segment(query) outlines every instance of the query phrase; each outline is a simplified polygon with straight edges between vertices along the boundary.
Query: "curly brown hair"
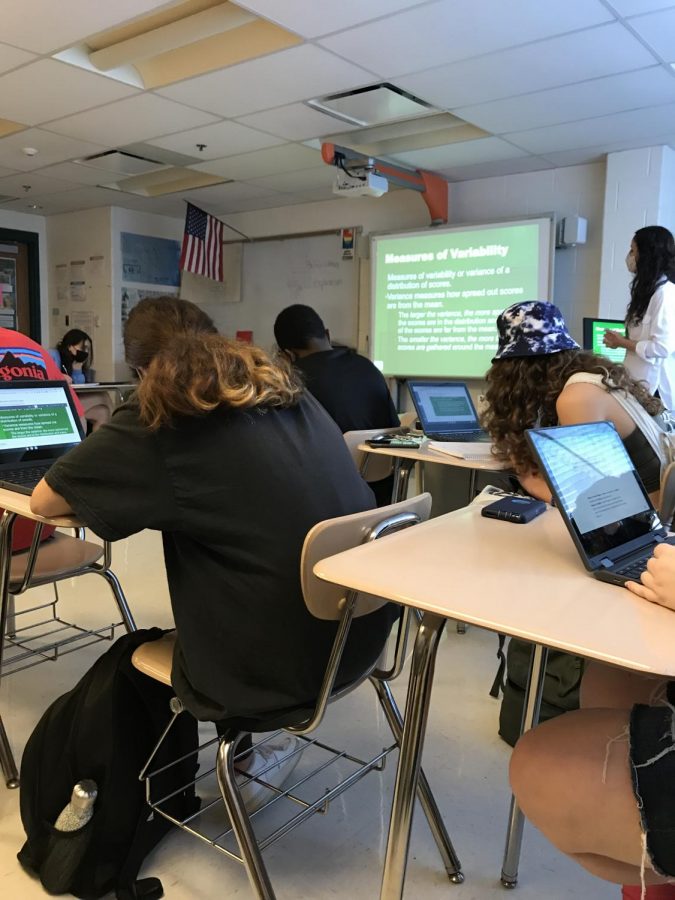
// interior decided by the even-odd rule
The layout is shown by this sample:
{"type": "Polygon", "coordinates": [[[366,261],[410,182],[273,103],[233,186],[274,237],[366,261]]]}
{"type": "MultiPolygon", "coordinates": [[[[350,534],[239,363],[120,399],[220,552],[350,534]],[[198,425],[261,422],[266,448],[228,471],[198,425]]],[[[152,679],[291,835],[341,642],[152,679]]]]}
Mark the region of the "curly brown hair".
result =
{"type": "Polygon", "coordinates": [[[603,356],[582,350],[566,350],[554,354],[517,358],[506,358],[494,361],[486,377],[488,386],[485,396],[487,408],[482,417],[482,424],[492,438],[494,455],[500,460],[514,466],[519,474],[537,471],[537,466],[525,437],[526,428],[557,426],[556,402],[568,379],[575,373],[582,372],[601,375],[603,383],[609,391],[621,390],[635,397],[650,415],[655,416],[664,410],[661,401],[651,395],[643,383],[634,380],[623,365],[617,364],[603,356]]]}
{"type": "Polygon", "coordinates": [[[260,348],[230,340],[220,335],[209,317],[193,303],[173,297],[143,299],[131,312],[125,327],[124,338],[126,358],[129,365],[143,372],[136,394],[143,423],[153,430],[173,423],[176,417],[205,415],[218,407],[241,409],[266,406],[289,407],[297,403],[303,390],[289,364],[281,360],[275,362],[260,348]]]}

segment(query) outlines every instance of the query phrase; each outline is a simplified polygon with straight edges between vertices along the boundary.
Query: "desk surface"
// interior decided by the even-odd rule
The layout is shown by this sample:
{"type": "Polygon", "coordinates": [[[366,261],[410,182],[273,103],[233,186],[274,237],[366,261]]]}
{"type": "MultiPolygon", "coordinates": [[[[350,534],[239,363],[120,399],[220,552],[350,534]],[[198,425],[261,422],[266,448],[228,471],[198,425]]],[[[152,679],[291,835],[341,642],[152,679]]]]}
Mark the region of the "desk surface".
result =
{"type": "Polygon", "coordinates": [[[580,655],[637,670],[675,677],[675,613],[636,597],[624,588],[600,582],[586,573],[558,511],[552,508],[529,524],[519,525],[481,517],[479,504],[475,504],[390,536],[325,559],[315,566],[315,573],[322,579],[427,611],[580,655]]]}
{"type": "Polygon", "coordinates": [[[72,384],[73,389],[77,392],[80,391],[84,392],[91,391],[104,391],[109,390],[113,391],[128,390],[134,390],[138,385],[134,382],[114,382],[100,383],[94,382],[92,383],[88,383],[72,384]]]}
{"type": "MultiPolygon", "coordinates": [[[[382,455],[413,460],[417,462],[433,463],[471,469],[476,469],[492,471],[499,471],[507,468],[504,464],[496,459],[486,460],[472,460],[455,457],[443,452],[430,449],[427,440],[423,440],[419,449],[413,449],[382,447],[373,447],[365,443],[358,444],[358,450],[376,455],[382,455]]],[[[486,452],[490,445],[479,442],[475,444],[477,454],[486,452]]]]}
{"type": "Polygon", "coordinates": [[[48,518],[39,516],[33,513],[30,509],[30,496],[2,488],[0,488],[0,508],[14,512],[26,518],[36,521],[61,527],[70,528],[80,527],[81,523],[73,516],[62,516],[54,518],[48,518]]]}

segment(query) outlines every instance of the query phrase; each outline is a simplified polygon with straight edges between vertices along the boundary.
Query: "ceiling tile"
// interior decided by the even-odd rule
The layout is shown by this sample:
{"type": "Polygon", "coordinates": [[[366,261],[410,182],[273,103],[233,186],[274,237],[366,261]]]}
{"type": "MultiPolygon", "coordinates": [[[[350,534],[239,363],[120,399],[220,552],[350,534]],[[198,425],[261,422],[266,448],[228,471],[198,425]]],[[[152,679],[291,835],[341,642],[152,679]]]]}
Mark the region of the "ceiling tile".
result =
{"type": "Polygon", "coordinates": [[[108,3],[85,0],[68,0],[67,6],[54,0],[23,0],[19,2],[2,4],[2,38],[9,43],[40,54],[49,53],[85,38],[90,35],[127,20],[136,18],[159,7],[167,5],[167,0],[118,0],[108,3]]]}
{"type": "Polygon", "coordinates": [[[238,117],[331,92],[335,92],[370,83],[374,80],[371,73],[358,68],[326,51],[311,45],[305,45],[253,60],[161,89],[158,93],[175,100],[228,117],[238,117]]]}
{"type": "Polygon", "coordinates": [[[102,76],[93,74],[57,61],[45,59],[35,62],[20,69],[0,77],[0,91],[2,114],[4,118],[10,118],[32,125],[116,100],[136,93],[135,89],[102,76]]]}
{"type": "Polygon", "coordinates": [[[477,105],[457,108],[453,112],[463,119],[496,134],[555,124],[675,101],[675,79],[661,66],[654,66],[647,69],[600,78],[594,80],[477,105]]]}
{"type": "Polygon", "coordinates": [[[292,172],[276,174],[250,180],[246,183],[270,190],[289,193],[304,192],[312,190],[322,189],[330,193],[336,178],[335,167],[324,165],[320,167],[292,172]]]}
{"type": "Polygon", "coordinates": [[[276,0],[239,0],[237,5],[253,12],[307,38],[311,38],[347,28],[418,5],[426,0],[367,0],[342,0],[338,3],[320,3],[315,0],[296,0],[292,3],[281,4],[276,0]]]}
{"type": "Polygon", "coordinates": [[[0,44],[0,72],[5,72],[27,63],[36,58],[35,55],[14,47],[4,44],[0,44]]]}
{"type": "Polygon", "coordinates": [[[348,124],[311,108],[301,103],[297,103],[258,113],[239,119],[240,122],[292,141],[299,141],[352,130],[358,126],[348,124]]]}
{"type": "Polygon", "coordinates": [[[452,109],[464,106],[577,82],[606,75],[648,67],[654,64],[654,56],[618,22],[558,37],[474,59],[443,66],[420,74],[400,77],[396,85],[441,108],[452,109]]]}
{"type": "Polygon", "coordinates": [[[197,159],[211,160],[277,145],[284,143],[284,139],[266,134],[233,122],[227,121],[205,126],[165,137],[152,140],[152,145],[184,154],[197,159]],[[197,148],[196,144],[206,144],[205,150],[201,151],[197,148]]]}
{"type": "Polygon", "coordinates": [[[511,159],[527,155],[524,151],[496,137],[492,137],[456,143],[429,149],[412,151],[391,156],[392,160],[406,165],[438,172],[457,166],[467,165],[511,159]]]}
{"type": "Polygon", "coordinates": [[[49,130],[74,137],[93,140],[110,147],[120,146],[139,141],[144,141],[173,132],[203,125],[215,121],[216,117],[151,94],[143,94],[112,103],[107,106],[59,119],[49,124],[49,130]]]}
{"type": "Polygon", "coordinates": [[[456,4],[442,0],[417,10],[412,10],[320,40],[321,45],[358,64],[377,72],[384,77],[390,77],[481,55],[611,20],[613,15],[597,0],[569,0],[556,4],[530,0],[507,3],[502,0],[472,0],[470,14],[459,15],[456,4]]]}
{"type": "Polygon", "coordinates": [[[42,129],[32,128],[0,139],[0,164],[23,171],[39,169],[51,164],[96,153],[106,148],[96,144],[59,135],[42,129]],[[23,147],[33,147],[39,151],[36,156],[30,157],[22,153],[23,147]]]}
{"type": "Polygon", "coordinates": [[[650,142],[670,129],[675,118],[675,103],[645,109],[628,111],[581,121],[523,131],[506,135],[507,139],[533,153],[548,155],[552,152],[597,146],[614,142],[634,139],[636,134],[640,136],[643,146],[648,146],[650,142]]]}
{"type": "Polygon", "coordinates": [[[675,62],[675,7],[668,9],[631,19],[630,24],[658,55],[668,62],[675,62]]]}
{"type": "Polygon", "coordinates": [[[295,144],[289,144],[262,150],[196,165],[194,169],[236,180],[244,180],[287,172],[304,170],[321,166],[321,157],[319,151],[295,144]]]}
{"type": "Polygon", "coordinates": [[[90,208],[115,205],[111,197],[114,193],[101,188],[92,187],[84,188],[75,188],[66,192],[51,194],[32,201],[26,198],[22,198],[3,204],[2,208],[14,209],[24,211],[32,211],[40,215],[48,215],[90,208]],[[39,208],[35,210],[29,210],[30,202],[36,202],[39,208]]]}
{"type": "Polygon", "coordinates": [[[666,8],[675,5],[672,0],[609,0],[610,4],[616,11],[620,15],[626,17],[645,13],[666,8]]]}
{"type": "Polygon", "coordinates": [[[82,185],[96,186],[101,184],[106,177],[106,173],[102,169],[70,162],[66,162],[53,165],[40,170],[39,174],[60,179],[71,182],[71,187],[82,185]]]}
{"type": "Polygon", "coordinates": [[[553,163],[540,157],[527,156],[511,160],[503,160],[473,165],[452,166],[439,173],[451,181],[465,181],[490,177],[512,175],[543,170],[553,168],[553,163]]]}
{"type": "Polygon", "coordinates": [[[19,197],[25,197],[28,201],[35,197],[76,189],[77,185],[71,182],[51,177],[42,173],[34,172],[30,173],[21,173],[0,179],[0,195],[11,195],[19,197]],[[29,187],[28,192],[24,187],[29,187]]]}

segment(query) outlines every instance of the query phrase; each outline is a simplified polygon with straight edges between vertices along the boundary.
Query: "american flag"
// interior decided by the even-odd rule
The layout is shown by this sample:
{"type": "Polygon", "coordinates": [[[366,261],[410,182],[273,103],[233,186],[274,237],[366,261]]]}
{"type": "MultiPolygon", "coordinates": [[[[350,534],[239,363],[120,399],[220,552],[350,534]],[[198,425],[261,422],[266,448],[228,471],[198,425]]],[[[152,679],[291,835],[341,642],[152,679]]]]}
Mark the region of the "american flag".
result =
{"type": "Polygon", "coordinates": [[[180,263],[180,269],[218,281],[223,281],[223,258],[222,254],[223,232],[223,223],[209,214],[189,203],[188,202],[180,263]]]}

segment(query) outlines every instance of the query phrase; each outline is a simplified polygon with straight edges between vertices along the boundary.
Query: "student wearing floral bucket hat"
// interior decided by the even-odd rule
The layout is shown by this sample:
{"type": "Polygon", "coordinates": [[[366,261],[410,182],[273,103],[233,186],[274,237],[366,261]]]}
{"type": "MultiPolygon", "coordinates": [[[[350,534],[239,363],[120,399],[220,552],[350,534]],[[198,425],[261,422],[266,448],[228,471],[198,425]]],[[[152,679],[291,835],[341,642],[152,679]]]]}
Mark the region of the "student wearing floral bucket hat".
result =
{"type": "Polygon", "coordinates": [[[496,457],[514,468],[523,487],[534,496],[549,501],[551,496],[524,437],[527,429],[540,426],[566,425],[597,421],[611,421],[615,426],[653,502],[658,507],[661,464],[665,461],[660,436],[663,430],[660,415],[663,409],[661,402],[650,394],[644,384],[633,379],[624,367],[591,352],[582,350],[570,335],[561,312],[554,304],[542,301],[528,301],[513,304],[497,318],[499,341],[497,352],[487,375],[486,408],[482,423],[492,438],[496,457]]]}

